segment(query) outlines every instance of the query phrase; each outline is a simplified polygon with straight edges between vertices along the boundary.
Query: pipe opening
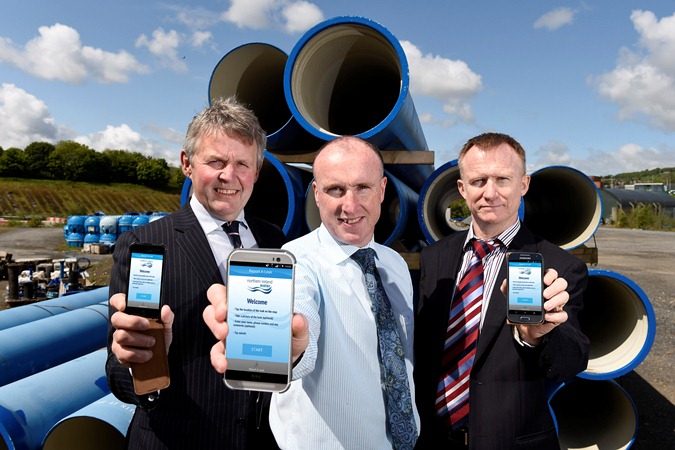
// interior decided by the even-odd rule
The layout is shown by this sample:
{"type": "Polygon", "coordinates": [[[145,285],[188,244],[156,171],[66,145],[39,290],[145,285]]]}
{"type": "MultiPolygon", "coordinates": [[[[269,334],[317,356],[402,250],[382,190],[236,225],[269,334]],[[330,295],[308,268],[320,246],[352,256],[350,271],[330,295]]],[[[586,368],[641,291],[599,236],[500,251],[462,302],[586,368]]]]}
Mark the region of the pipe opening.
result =
{"type": "Polygon", "coordinates": [[[291,79],[291,88],[293,100],[302,117],[315,128],[330,135],[358,135],[374,128],[386,118],[395,106],[401,93],[402,79],[402,70],[397,51],[388,40],[374,29],[358,24],[341,24],[322,30],[305,43],[294,61],[291,79]]]}
{"type": "Polygon", "coordinates": [[[580,328],[590,340],[590,350],[588,368],[581,376],[614,378],[635,368],[644,358],[649,350],[653,337],[649,316],[645,304],[649,299],[642,299],[638,293],[627,284],[616,278],[594,275],[592,271],[584,297],[584,307],[579,316],[580,328]]]}
{"type": "Polygon", "coordinates": [[[574,169],[563,167],[549,167],[536,172],[531,177],[530,187],[524,198],[524,223],[534,233],[565,249],[571,249],[579,246],[592,237],[600,223],[602,209],[600,196],[593,182],[584,174],[574,169]]]}
{"type": "Polygon", "coordinates": [[[634,404],[626,392],[615,382],[610,380],[598,381],[577,379],[562,386],[553,396],[549,402],[557,421],[559,441],[562,449],[626,449],[632,445],[637,431],[637,415],[634,404]]]}
{"type": "Polygon", "coordinates": [[[470,217],[460,217],[452,211],[451,204],[463,199],[457,187],[457,182],[460,177],[459,169],[456,159],[436,170],[421,192],[421,201],[418,207],[420,224],[427,240],[432,243],[456,231],[466,230],[470,224],[470,217]]]}
{"type": "Polygon", "coordinates": [[[259,43],[253,43],[241,46],[226,54],[214,68],[209,85],[209,101],[222,97],[236,96],[238,100],[249,107],[256,115],[262,127],[269,136],[282,128],[293,117],[285,99],[283,84],[284,70],[288,57],[283,51],[271,45],[259,43]]]}
{"type": "Polygon", "coordinates": [[[43,446],[43,450],[59,450],[63,449],[76,450],[86,450],[94,448],[101,450],[116,450],[124,448],[124,444],[125,436],[112,425],[100,419],[91,417],[77,417],[63,421],[48,434],[43,446]]]}

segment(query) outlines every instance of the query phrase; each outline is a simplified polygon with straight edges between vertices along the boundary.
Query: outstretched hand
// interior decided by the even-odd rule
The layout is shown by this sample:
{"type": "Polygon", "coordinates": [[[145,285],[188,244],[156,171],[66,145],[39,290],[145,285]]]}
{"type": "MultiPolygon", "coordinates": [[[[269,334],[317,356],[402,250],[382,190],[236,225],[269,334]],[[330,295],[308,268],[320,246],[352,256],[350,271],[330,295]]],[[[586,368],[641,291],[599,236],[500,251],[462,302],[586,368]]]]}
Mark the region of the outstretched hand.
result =
{"type": "MultiPolygon", "coordinates": [[[[227,317],[228,311],[227,307],[226,286],[219,284],[214,284],[208,289],[207,294],[210,304],[205,309],[203,313],[203,319],[218,341],[211,349],[210,354],[212,366],[220,373],[224,373],[227,369],[227,365],[225,339],[230,331],[227,322],[227,317]]],[[[309,342],[309,332],[308,323],[305,317],[299,314],[293,314],[291,326],[292,328],[292,359],[294,363],[305,350],[309,342]]]]}

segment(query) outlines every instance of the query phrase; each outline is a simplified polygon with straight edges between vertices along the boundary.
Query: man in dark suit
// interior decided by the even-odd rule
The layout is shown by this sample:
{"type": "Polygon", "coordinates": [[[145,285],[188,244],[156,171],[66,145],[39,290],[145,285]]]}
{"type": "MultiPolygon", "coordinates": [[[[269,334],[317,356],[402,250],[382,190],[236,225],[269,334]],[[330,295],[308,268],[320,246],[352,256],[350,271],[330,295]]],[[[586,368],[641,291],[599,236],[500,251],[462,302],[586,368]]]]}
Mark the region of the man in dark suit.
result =
{"type": "Polygon", "coordinates": [[[582,295],[587,283],[587,268],[582,261],[556,246],[534,235],[519,221],[518,210],[522,196],[528,191],[529,179],[525,170],[525,153],[521,145],[508,135],[487,132],[468,141],[459,154],[460,179],[457,185],[471,213],[471,227],[467,232],[453,233],[421,251],[420,300],[415,325],[415,369],[416,401],[422,423],[417,448],[483,449],[546,449],[559,448],[555,427],[547,402],[547,382],[558,382],[572,378],[587,367],[589,342],[579,329],[578,314],[582,307],[582,295]],[[512,251],[541,252],[546,269],[544,297],[545,323],[538,325],[512,325],[506,319],[505,279],[506,275],[505,254],[512,251]],[[474,240],[490,245],[482,261],[483,271],[482,309],[473,317],[467,312],[459,313],[460,319],[449,320],[460,300],[451,301],[456,287],[470,265],[474,240]],[[472,324],[479,330],[478,339],[472,348],[465,347],[459,363],[451,356],[454,329],[448,332],[450,322],[472,324]],[[468,362],[468,373],[458,368],[468,362]],[[468,386],[463,396],[454,396],[468,386]]]}
{"type": "Polygon", "coordinates": [[[222,376],[212,369],[209,353],[216,340],[201,318],[207,304],[206,290],[214,283],[224,283],[227,254],[238,245],[221,226],[238,222],[241,247],[279,248],[286,238],[277,226],[244,214],[244,208],[250,196],[263,161],[265,134],[253,113],[232,99],[217,100],[194,118],[188,129],[181,157],[182,171],[192,180],[193,194],[189,203],[176,212],[149,224],[124,233],[115,244],[114,261],[110,285],[111,325],[109,331],[106,373],[111,391],[122,401],[138,405],[127,435],[128,448],[167,449],[258,449],[277,448],[268,421],[270,394],[229,390],[223,383],[222,376]],[[160,392],[141,396],[134,393],[129,363],[143,363],[151,358],[151,339],[141,332],[150,326],[146,318],[124,314],[129,252],[129,245],[135,242],[164,245],[166,252],[161,318],[163,323],[171,378],[170,386],[160,392]]]}

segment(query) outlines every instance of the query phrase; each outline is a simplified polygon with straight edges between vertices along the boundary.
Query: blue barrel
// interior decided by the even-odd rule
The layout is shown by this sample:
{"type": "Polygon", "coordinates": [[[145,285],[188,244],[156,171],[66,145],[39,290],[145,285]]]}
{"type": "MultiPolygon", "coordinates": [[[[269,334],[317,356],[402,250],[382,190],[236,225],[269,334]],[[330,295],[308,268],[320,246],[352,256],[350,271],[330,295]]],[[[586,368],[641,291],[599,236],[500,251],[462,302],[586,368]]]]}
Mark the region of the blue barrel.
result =
{"type": "Polygon", "coordinates": [[[119,235],[127,231],[132,229],[135,220],[140,217],[138,213],[131,214],[127,213],[118,218],[118,235],[119,235]]]}
{"type": "Polygon", "coordinates": [[[645,359],[652,347],[656,332],[656,317],[650,300],[641,288],[626,276],[608,270],[590,269],[587,289],[584,293],[584,307],[578,316],[582,331],[588,336],[590,343],[589,367],[578,377],[590,379],[611,379],[619,377],[633,370],[645,359]]]}
{"type": "Polygon", "coordinates": [[[132,228],[136,228],[147,224],[150,222],[150,217],[146,215],[139,215],[134,219],[133,223],[132,228]]]}
{"type": "Polygon", "coordinates": [[[99,234],[100,232],[99,228],[100,220],[100,216],[95,215],[87,216],[84,222],[84,231],[87,235],[90,234],[99,234]]]}

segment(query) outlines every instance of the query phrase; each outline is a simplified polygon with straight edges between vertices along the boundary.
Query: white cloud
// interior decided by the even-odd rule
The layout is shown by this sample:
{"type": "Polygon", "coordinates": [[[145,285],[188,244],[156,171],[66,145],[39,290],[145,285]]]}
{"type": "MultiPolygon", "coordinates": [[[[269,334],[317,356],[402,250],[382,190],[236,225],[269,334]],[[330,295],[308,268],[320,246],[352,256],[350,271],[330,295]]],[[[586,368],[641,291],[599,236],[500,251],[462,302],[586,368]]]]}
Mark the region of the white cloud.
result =
{"type": "Polygon", "coordinates": [[[158,143],[146,137],[134,130],[128,124],[122,124],[118,126],[107,125],[105,130],[73,138],[73,140],[89,147],[97,151],[102,151],[106,149],[113,149],[126,150],[132,152],[139,152],[144,155],[159,158],[163,158],[169,162],[175,163],[178,156],[176,152],[167,149],[158,143]]]}
{"type": "Polygon", "coordinates": [[[284,7],[281,12],[281,16],[284,18],[285,24],[284,29],[290,34],[301,33],[307,31],[308,29],[324,20],[324,16],[320,8],[314,4],[304,1],[300,1],[298,2],[292,3],[284,7]]]}
{"type": "Polygon", "coordinates": [[[660,149],[648,148],[635,144],[626,144],[615,150],[589,150],[585,158],[576,158],[571,156],[568,148],[565,144],[558,142],[551,142],[541,148],[537,149],[532,157],[528,159],[528,172],[533,172],[544,167],[556,165],[566,166],[575,168],[590,176],[593,175],[600,176],[631,172],[662,167],[671,167],[675,158],[675,147],[660,149]]]}
{"type": "Polygon", "coordinates": [[[148,68],[139,63],[132,55],[125,51],[114,53],[91,47],[82,45],[79,34],[76,29],[58,23],[52,26],[43,26],[38,28],[39,36],[32,39],[22,48],[6,38],[0,38],[0,63],[7,63],[25,72],[37,77],[52,80],[57,80],[69,83],[82,83],[91,78],[102,83],[127,83],[131,73],[146,73],[148,68]]]}
{"type": "Polygon", "coordinates": [[[570,8],[557,8],[557,9],[550,11],[541,16],[534,22],[533,27],[536,29],[544,28],[550,31],[556,30],[566,25],[572,25],[576,11],[570,8]]]}
{"type": "MultiPolygon", "coordinates": [[[[474,119],[470,101],[482,88],[481,76],[472,71],[466,63],[460,60],[453,60],[430,54],[423,55],[417,47],[408,41],[400,41],[409,63],[411,92],[415,94],[434,98],[442,103],[444,112],[465,121],[470,122],[474,119]]],[[[431,121],[431,117],[426,117],[427,122],[431,121]]]]}
{"type": "Polygon", "coordinates": [[[675,52],[675,14],[658,20],[651,11],[633,11],[631,17],[636,31],[641,35],[637,44],[639,51],[635,52],[627,48],[622,48],[615,68],[610,72],[599,76],[591,80],[596,86],[600,95],[619,105],[619,120],[646,120],[653,126],[670,132],[675,131],[675,60],[672,56],[675,52]]]}
{"type": "Polygon", "coordinates": [[[61,126],[57,124],[43,101],[12,84],[3,83],[0,87],[0,126],[0,145],[4,148],[15,147],[23,149],[32,142],[44,141],[53,143],[59,140],[67,138],[69,133],[61,126]]]}
{"type": "Polygon", "coordinates": [[[206,31],[197,31],[192,34],[190,41],[192,46],[198,48],[208,44],[213,44],[213,33],[206,31]]]}
{"type": "Polygon", "coordinates": [[[298,1],[278,0],[231,0],[229,9],[222,14],[223,20],[234,24],[240,28],[262,29],[279,28],[290,34],[303,32],[325,19],[321,9],[315,4],[302,0],[298,1]]]}
{"type": "Polygon", "coordinates": [[[176,71],[181,72],[185,71],[187,68],[184,62],[178,56],[177,50],[181,42],[181,37],[177,31],[171,30],[167,32],[160,28],[155,29],[152,33],[152,39],[148,38],[145,34],[140,35],[136,41],[136,47],[147,47],[152,54],[159,58],[163,65],[176,71]]]}
{"type": "Polygon", "coordinates": [[[276,0],[231,0],[231,5],[229,9],[223,13],[223,20],[234,24],[241,28],[264,29],[269,27],[270,22],[268,17],[270,12],[274,7],[277,2],[276,0]]]}

